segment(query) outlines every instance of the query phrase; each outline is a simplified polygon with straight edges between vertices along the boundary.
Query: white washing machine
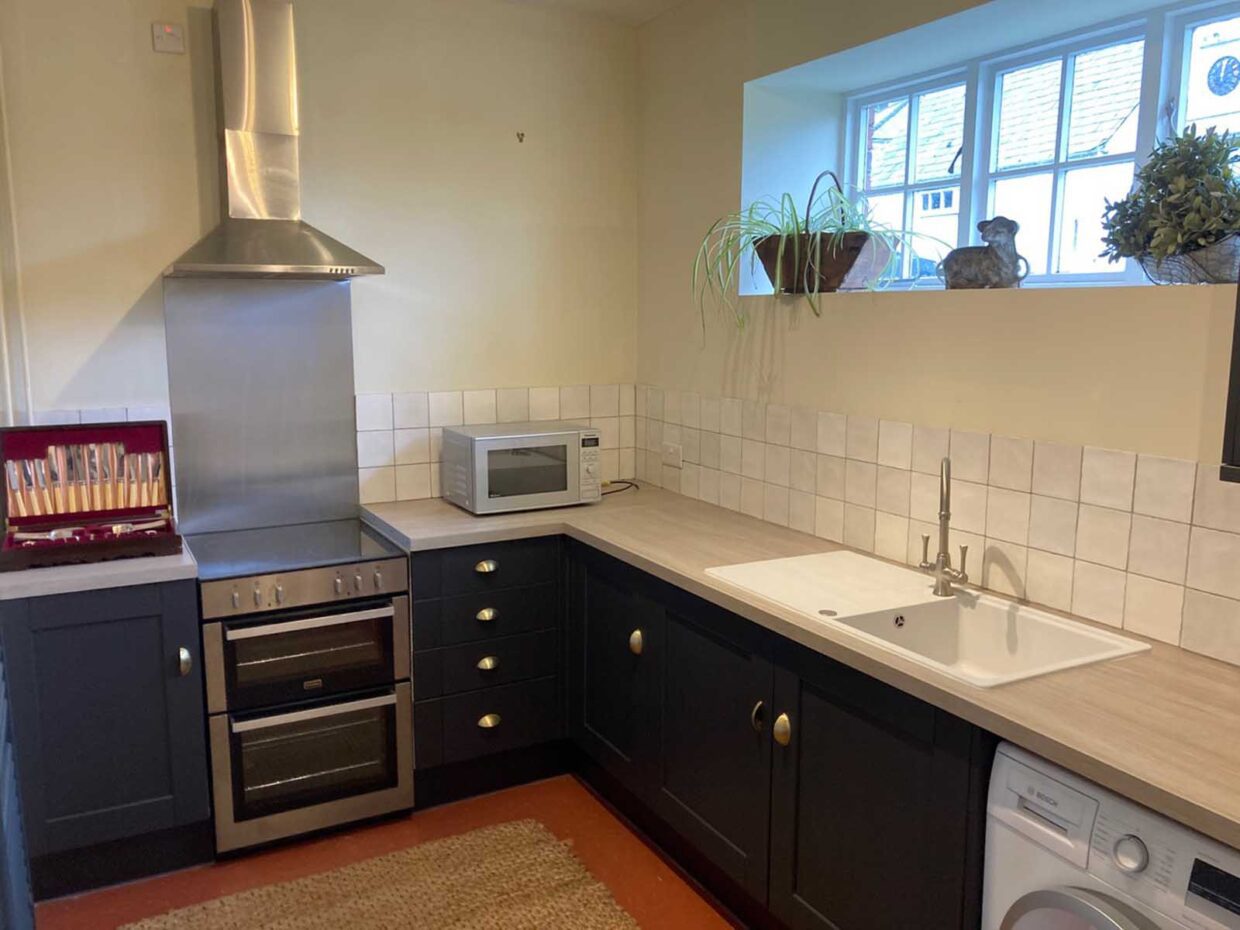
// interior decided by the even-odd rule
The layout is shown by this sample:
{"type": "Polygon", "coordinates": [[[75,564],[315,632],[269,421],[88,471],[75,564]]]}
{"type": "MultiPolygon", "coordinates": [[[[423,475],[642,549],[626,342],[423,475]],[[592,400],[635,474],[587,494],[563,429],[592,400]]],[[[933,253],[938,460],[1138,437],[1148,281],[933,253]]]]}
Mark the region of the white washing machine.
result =
{"type": "Polygon", "coordinates": [[[998,750],[989,789],[982,930],[1240,930],[1240,854],[1018,748],[1004,743],[998,750]]]}

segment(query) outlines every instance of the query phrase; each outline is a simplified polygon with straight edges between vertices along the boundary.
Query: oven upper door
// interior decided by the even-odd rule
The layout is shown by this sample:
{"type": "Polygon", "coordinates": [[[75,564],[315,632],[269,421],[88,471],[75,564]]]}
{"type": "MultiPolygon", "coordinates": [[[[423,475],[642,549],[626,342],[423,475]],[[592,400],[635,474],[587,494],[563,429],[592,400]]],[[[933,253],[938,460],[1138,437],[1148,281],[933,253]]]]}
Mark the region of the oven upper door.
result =
{"type": "Polygon", "coordinates": [[[556,506],[580,502],[580,435],[576,433],[477,440],[474,464],[475,470],[476,508],[480,513],[556,506]]]}
{"type": "Polygon", "coordinates": [[[248,622],[237,621],[208,624],[204,629],[209,711],[214,712],[259,708],[386,685],[409,677],[410,657],[409,598],[402,596],[387,600],[358,602],[332,610],[306,610],[248,622]]]}

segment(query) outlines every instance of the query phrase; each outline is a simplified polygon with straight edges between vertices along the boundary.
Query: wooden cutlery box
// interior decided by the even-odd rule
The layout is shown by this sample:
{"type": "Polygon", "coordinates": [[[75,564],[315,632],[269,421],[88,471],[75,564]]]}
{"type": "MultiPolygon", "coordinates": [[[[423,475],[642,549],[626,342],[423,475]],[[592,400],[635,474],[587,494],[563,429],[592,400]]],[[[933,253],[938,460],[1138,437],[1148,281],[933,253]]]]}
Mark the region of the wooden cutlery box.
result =
{"type": "Polygon", "coordinates": [[[5,472],[4,520],[5,536],[0,552],[0,571],[179,553],[183,547],[174,519],[167,424],[160,421],[81,425],[12,427],[0,429],[0,456],[5,472]]]}

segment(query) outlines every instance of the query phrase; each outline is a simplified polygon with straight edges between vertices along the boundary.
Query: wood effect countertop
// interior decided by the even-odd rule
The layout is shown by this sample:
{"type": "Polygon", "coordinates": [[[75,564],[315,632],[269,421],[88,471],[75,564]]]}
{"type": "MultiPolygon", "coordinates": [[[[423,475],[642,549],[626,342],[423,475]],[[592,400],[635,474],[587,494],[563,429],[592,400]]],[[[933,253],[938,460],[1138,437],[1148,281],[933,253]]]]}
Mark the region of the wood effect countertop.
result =
{"type": "Polygon", "coordinates": [[[1150,652],[987,689],[974,688],[847,633],[705,575],[706,568],[841,549],[826,541],[657,489],[644,487],[611,496],[599,505],[478,517],[437,499],[364,507],[364,519],[410,551],[561,534],[596,548],[829,657],[913,695],[1233,847],[1240,848],[1240,668],[1156,642],[1150,652]]]}

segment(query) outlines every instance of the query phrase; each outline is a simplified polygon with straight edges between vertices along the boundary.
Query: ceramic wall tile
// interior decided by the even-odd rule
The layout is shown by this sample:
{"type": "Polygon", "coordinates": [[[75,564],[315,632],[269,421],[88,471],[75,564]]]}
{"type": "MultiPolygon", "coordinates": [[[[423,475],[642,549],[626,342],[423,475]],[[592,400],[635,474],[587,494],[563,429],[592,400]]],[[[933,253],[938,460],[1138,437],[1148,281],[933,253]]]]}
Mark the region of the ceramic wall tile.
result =
{"type": "Polygon", "coordinates": [[[664,413],[663,418],[666,423],[678,425],[682,424],[682,411],[681,406],[682,392],[670,389],[664,392],[664,413]]]}
{"type": "Polygon", "coordinates": [[[700,494],[700,466],[686,461],[681,470],[679,493],[690,498],[698,498],[700,494]]]}
{"type": "Polygon", "coordinates": [[[989,484],[996,487],[1018,491],[1029,492],[1032,487],[1032,473],[1034,445],[1032,440],[998,436],[993,436],[991,440],[989,484]]]}
{"type": "Polygon", "coordinates": [[[937,475],[926,474],[914,472],[911,476],[910,514],[913,520],[929,523],[937,523],[939,510],[939,479],[937,475]]]}
{"type": "Polygon", "coordinates": [[[359,490],[359,498],[361,505],[369,504],[391,502],[396,499],[395,468],[390,467],[362,468],[358,470],[359,490]]]}
{"type": "Polygon", "coordinates": [[[912,460],[913,428],[911,424],[895,421],[881,420],[879,426],[879,437],[877,455],[877,464],[898,469],[910,469],[912,460]]]}
{"type": "Polygon", "coordinates": [[[395,470],[395,479],[396,499],[401,501],[425,499],[432,496],[431,483],[431,466],[428,464],[398,465],[395,470]]]}
{"type": "Polygon", "coordinates": [[[1240,483],[1223,481],[1219,478],[1219,466],[1202,463],[1197,470],[1193,523],[1197,525],[1233,533],[1240,533],[1240,483]]]}
{"type": "Polygon", "coordinates": [[[621,448],[630,448],[636,445],[635,417],[631,416],[621,416],[619,419],[619,427],[620,431],[619,440],[619,444],[621,448]]]}
{"type": "Polygon", "coordinates": [[[591,389],[589,385],[560,387],[560,419],[570,421],[587,421],[590,415],[591,397],[591,389]]]}
{"type": "Polygon", "coordinates": [[[494,424],[497,419],[497,399],[495,390],[469,390],[462,393],[464,423],[468,425],[494,424]]]}
{"type": "Polygon", "coordinates": [[[394,434],[395,465],[423,464],[431,462],[429,429],[422,428],[418,429],[397,429],[394,434]]]}
{"type": "Polygon", "coordinates": [[[721,432],[721,398],[711,395],[706,395],[701,398],[700,413],[701,429],[705,432],[721,432]]]}
{"type": "Polygon", "coordinates": [[[720,468],[723,472],[737,475],[741,474],[743,465],[743,440],[738,437],[729,435],[720,435],[720,468]]]}
{"type": "Polygon", "coordinates": [[[429,415],[428,394],[424,392],[406,392],[394,394],[392,398],[394,428],[399,429],[423,429],[429,427],[429,415]]]}
{"type": "Polygon", "coordinates": [[[358,468],[368,468],[394,465],[394,446],[393,431],[378,431],[360,432],[356,433],[358,468]]]}
{"type": "Polygon", "coordinates": [[[1132,517],[1130,513],[1083,503],[1080,508],[1077,531],[1076,558],[1117,569],[1127,568],[1132,517]]]}
{"type": "Polygon", "coordinates": [[[1083,448],[1080,446],[1053,442],[1035,441],[1032,488],[1035,494],[1075,501],[1080,499],[1083,448]]]}
{"type": "Polygon", "coordinates": [[[718,469],[721,465],[721,442],[722,438],[718,432],[709,432],[702,430],[700,441],[700,456],[702,465],[711,468],[718,469]]]}
{"type": "Polygon", "coordinates": [[[1123,621],[1126,576],[1124,572],[1078,559],[1074,564],[1072,613],[1116,627],[1122,627],[1123,621]]]}
{"type": "Polygon", "coordinates": [[[617,383],[608,385],[590,385],[590,417],[614,417],[619,416],[619,405],[620,387],[617,383]]]}
{"type": "Polygon", "coordinates": [[[744,405],[740,399],[724,397],[720,402],[720,432],[727,435],[741,437],[744,431],[744,405]]]}
{"type": "MultiPolygon", "coordinates": [[[[970,533],[985,534],[987,514],[987,486],[961,480],[953,482],[952,490],[951,509],[953,526],[970,533]]],[[[935,512],[934,521],[938,520],[938,491],[936,482],[935,499],[935,512]]]]}
{"type": "Polygon", "coordinates": [[[1001,540],[987,538],[985,544],[982,579],[983,586],[999,593],[1022,599],[1025,595],[1028,550],[1025,546],[1001,540]]]}
{"type": "Polygon", "coordinates": [[[636,414],[635,405],[636,392],[634,384],[622,384],[618,386],[618,403],[620,416],[632,416],[636,414]]]}
{"type": "Polygon", "coordinates": [[[739,511],[741,507],[741,479],[738,474],[720,473],[720,489],[719,502],[720,506],[733,511],[739,511]]]}
{"type": "Polygon", "coordinates": [[[876,464],[878,449],[878,420],[872,417],[860,416],[848,416],[846,428],[846,454],[848,458],[876,464]]]}
{"type": "Polygon", "coordinates": [[[845,499],[848,503],[872,509],[876,507],[877,466],[871,463],[850,458],[846,460],[845,477],[845,499]]]}
{"type": "Polygon", "coordinates": [[[816,491],[819,496],[841,500],[845,498],[846,462],[844,458],[831,455],[817,455],[817,482],[816,491]]]}
{"type": "Polygon", "coordinates": [[[1075,501],[1034,494],[1031,498],[1028,545],[1032,548],[1064,556],[1074,556],[1076,549],[1076,536],[1079,506],[1075,501]]]}
{"type": "MultiPolygon", "coordinates": [[[[358,431],[389,430],[393,429],[393,417],[392,394],[358,394],[355,398],[356,427],[358,431]]],[[[80,422],[80,417],[72,422],[80,422]]],[[[137,416],[130,419],[139,419],[137,416]]]]}
{"type": "Polygon", "coordinates": [[[1139,514],[1187,523],[1192,519],[1194,491],[1196,483],[1196,463],[1175,459],[1140,454],[1137,459],[1133,510],[1139,514]]]}
{"type": "Polygon", "coordinates": [[[876,505],[880,512],[908,518],[910,511],[910,502],[911,472],[903,469],[883,466],[877,468],[876,505]]]}
{"type": "Polygon", "coordinates": [[[840,499],[829,498],[820,496],[815,498],[815,535],[833,542],[842,543],[844,536],[844,502],[840,499]]]}
{"type": "Polygon", "coordinates": [[[1068,557],[1034,549],[1030,549],[1028,553],[1026,577],[1026,596],[1030,601],[1060,610],[1069,611],[1071,606],[1074,561],[1068,557]]]}
{"type": "Polygon", "coordinates": [[[718,505],[720,501],[720,485],[721,475],[718,469],[703,466],[699,476],[699,498],[706,503],[718,505]]]}
{"type": "Polygon", "coordinates": [[[680,493],[681,469],[663,465],[661,473],[661,487],[673,493],[680,493]]]}
{"type": "Polygon", "coordinates": [[[815,497],[813,493],[795,490],[789,491],[788,525],[790,529],[809,534],[814,534],[815,518],[815,497]]]}
{"type": "Polygon", "coordinates": [[[690,428],[701,429],[701,397],[698,393],[685,391],[681,395],[681,417],[682,425],[690,428]]]}
{"type": "Polygon", "coordinates": [[[1123,625],[1125,630],[1172,644],[1178,644],[1180,639],[1185,589],[1181,586],[1129,573],[1126,582],[1126,599],[1123,625]]]}
{"type": "Polygon", "coordinates": [[[963,480],[983,484],[988,483],[989,473],[989,457],[990,435],[982,433],[956,430],[950,430],[950,454],[953,479],[963,480]]]}
{"type": "Polygon", "coordinates": [[[818,419],[816,411],[801,407],[793,407],[790,414],[790,444],[794,448],[810,452],[817,452],[817,423],[818,419]]]}
{"type": "Polygon", "coordinates": [[[1128,570],[1141,575],[1179,585],[1185,583],[1190,527],[1186,524],[1135,514],[1132,519],[1132,524],[1128,570]]]}
{"type": "Polygon", "coordinates": [[[1183,648],[1228,662],[1240,665],[1240,601],[1189,589],[1185,594],[1180,644],[1183,648]]]}
{"type": "Polygon", "coordinates": [[[663,421],[665,417],[664,405],[665,399],[664,391],[658,388],[650,387],[647,392],[647,417],[654,420],[663,421]]]}
{"type": "Polygon", "coordinates": [[[463,424],[463,407],[462,394],[459,390],[458,391],[432,392],[428,395],[429,415],[429,426],[434,427],[455,426],[463,424]]]}
{"type": "Polygon", "coordinates": [[[1134,453],[1091,447],[1086,447],[1083,454],[1081,488],[1081,502],[1126,511],[1132,510],[1135,479],[1136,457],[1134,453]]]}
{"type": "Polygon", "coordinates": [[[766,437],[766,405],[760,401],[752,400],[745,400],[742,406],[742,438],[765,442],[766,437]]]}
{"type": "Polygon", "coordinates": [[[763,519],[765,510],[765,483],[758,479],[743,477],[741,481],[741,512],[749,516],[759,519],[763,519]]]}
{"type": "Polygon", "coordinates": [[[599,431],[600,448],[605,450],[616,449],[620,448],[620,419],[617,415],[610,417],[592,417],[589,424],[599,431]]]}
{"type": "Polygon", "coordinates": [[[530,420],[535,421],[548,421],[560,419],[560,392],[558,388],[550,387],[535,387],[530,389],[529,396],[530,420]]]}
{"type": "Polygon", "coordinates": [[[1232,598],[1240,598],[1240,535],[1232,534],[1201,527],[1191,529],[1187,579],[1188,586],[1206,592],[1232,598]]]}
{"type": "Polygon", "coordinates": [[[813,495],[816,490],[817,456],[812,452],[799,449],[791,449],[790,457],[789,486],[795,490],[813,495]]]}
{"type": "Polygon", "coordinates": [[[817,417],[817,452],[821,454],[830,455],[842,458],[846,456],[847,418],[841,414],[825,412],[818,412],[817,417]]]}
{"type": "Polygon", "coordinates": [[[765,451],[764,480],[771,484],[787,487],[790,482],[790,448],[785,446],[766,444],[765,451]]]}
{"type": "Polygon", "coordinates": [[[789,491],[787,487],[769,483],[764,483],[764,499],[763,520],[782,526],[787,526],[789,518],[789,491]]]}
{"type": "Polygon", "coordinates": [[[991,487],[988,492],[986,530],[987,537],[1024,546],[1028,543],[1031,505],[1031,494],[995,487],[991,487]]]}
{"type": "Polygon", "coordinates": [[[910,521],[907,517],[880,511],[875,514],[875,528],[874,549],[875,555],[895,561],[905,562],[910,521]]]}
{"type": "Polygon", "coordinates": [[[785,446],[790,445],[791,437],[791,412],[788,406],[771,404],[766,407],[765,426],[765,441],[770,444],[785,446]]]}
{"type": "Polygon", "coordinates": [[[912,470],[921,473],[939,475],[942,459],[950,455],[950,431],[944,428],[914,426],[911,462],[912,470]]]}
{"type": "Polygon", "coordinates": [[[530,421],[529,388],[503,388],[496,391],[496,418],[499,423],[514,423],[530,421]]]}
{"type": "Polygon", "coordinates": [[[619,450],[618,465],[620,479],[632,479],[635,475],[635,450],[631,448],[623,448],[619,450]]]}
{"type": "Polygon", "coordinates": [[[745,438],[742,442],[741,455],[741,472],[744,477],[752,479],[760,480],[764,477],[765,459],[765,443],[745,438]]]}
{"type": "Polygon", "coordinates": [[[852,504],[845,504],[844,513],[844,543],[853,548],[868,552],[874,552],[876,520],[876,512],[873,508],[852,504]]]}

